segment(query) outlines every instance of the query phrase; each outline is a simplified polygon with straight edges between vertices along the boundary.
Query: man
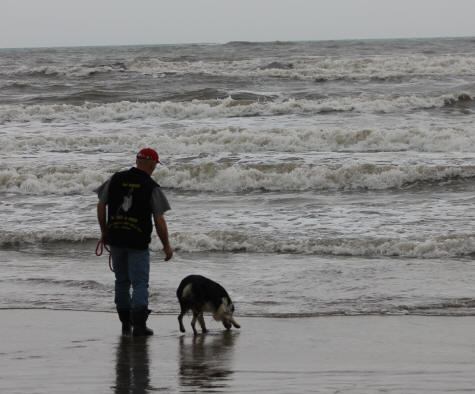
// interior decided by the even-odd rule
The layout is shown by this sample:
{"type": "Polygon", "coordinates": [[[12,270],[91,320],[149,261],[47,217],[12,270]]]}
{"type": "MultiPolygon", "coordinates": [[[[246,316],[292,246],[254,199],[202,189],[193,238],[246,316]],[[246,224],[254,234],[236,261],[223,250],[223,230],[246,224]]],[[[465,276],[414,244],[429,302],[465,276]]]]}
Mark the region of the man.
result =
{"type": "Polygon", "coordinates": [[[148,308],[148,292],[150,263],[148,246],[151,240],[151,234],[153,229],[152,216],[155,225],[156,231],[163,245],[166,262],[172,258],[173,252],[169,242],[167,224],[163,215],[170,207],[167,200],[160,187],[150,176],[160,161],[156,151],[149,148],[144,148],[136,155],[136,166],[128,170],[115,173],[112,177],[97,189],[99,200],[97,207],[97,215],[102,234],[100,239],[110,246],[115,277],[115,302],[119,318],[122,323],[122,334],[129,334],[132,327],[134,336],[153,335],[153,331],[146,326],[146,321],[151,311],[148,308]],[[132,295],[129,294],[132,285],[132,295]]]}

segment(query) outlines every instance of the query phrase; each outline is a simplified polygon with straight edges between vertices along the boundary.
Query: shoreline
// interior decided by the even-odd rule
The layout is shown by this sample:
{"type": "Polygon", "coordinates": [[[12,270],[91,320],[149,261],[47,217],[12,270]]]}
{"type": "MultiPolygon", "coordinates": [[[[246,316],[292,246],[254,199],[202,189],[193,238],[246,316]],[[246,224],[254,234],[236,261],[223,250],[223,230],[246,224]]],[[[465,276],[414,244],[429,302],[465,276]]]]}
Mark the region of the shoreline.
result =
{"type": "MultiPolygon", "coordinates": [[[[392,313],[356,313],[352,314],[348,313],[342,313],[331,312],[327,313],[286,313],[258,314],[245,314],[235,315],[236,318],[241,319],[243,318],[248,319],[294,319],[296,320],[303,319],[343,318],[360,318],[369,317],[390,318],[405,317],[450,318],[475,318],[475,314],[470,313],[462,314],[448,314],[412,313],[400,314],[392,313]]],[[[116,315],[116,311],[110,310],[93,310],[65,308],[31,307],[4,307],[0,306],[0,311],[48,311],[55,312],[102,313],[116,315]]],[[[156,312],[152,310],[149,317],[155,316],[159,317],[163,316],[168,317],[173,316],[177,317],[180,311],[172,312],[156,312]]],[[[185,316],[191,316],[190,310],[185,316]]]]}
{"type": "Polygon", "coordinates": [[[156,333],[147,339],[120,336],[120,325],[115,313],[68,311],[41,309],[0,309],[2,341],[0,349],[1,391],[19,393],[53,393],[86,392],[115,393],[156,391],[169,392],[191,391],[250,392],[335,392],[339,390],[356,393],[385,391],[395,393],[419,393],[475,391],[475,317],[415,316],[337,316],[286,318],[235,317],[243,328],[226,331],[209,316],[205,316],[210,333],[192,336],[189,316],[183,318],[187,333],[179,333],[176,315],[152,314],[147,323],[156,333]]]}

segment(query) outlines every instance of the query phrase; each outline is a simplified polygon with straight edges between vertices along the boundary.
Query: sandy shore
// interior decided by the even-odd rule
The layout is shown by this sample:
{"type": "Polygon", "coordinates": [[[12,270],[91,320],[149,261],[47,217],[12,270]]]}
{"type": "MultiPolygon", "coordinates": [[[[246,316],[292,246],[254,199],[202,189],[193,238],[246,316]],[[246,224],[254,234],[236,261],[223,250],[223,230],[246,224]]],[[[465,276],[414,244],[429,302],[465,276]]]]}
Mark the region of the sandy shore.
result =
{"type": "Polygon", "coordinates": [[[315,392],[375,393],[382,392],[398,393],[475,392],[475,317],[334,317],[287,319],[261,318],[237,318],[242,325],[241,330],[223,331],[218,324],[207,318],[210,333],[194,337],[189,329],[189,317],[185,318],[187,334],[179,334],[176,316],[152,315],[148,321],[157,334],[145,340],[121,337],[116,314],[105,313],[39,310],[0,310],[1,323],[0,374],[0,393],[131,393],[162,392],[247,392],[292,393],[315,392]]]}

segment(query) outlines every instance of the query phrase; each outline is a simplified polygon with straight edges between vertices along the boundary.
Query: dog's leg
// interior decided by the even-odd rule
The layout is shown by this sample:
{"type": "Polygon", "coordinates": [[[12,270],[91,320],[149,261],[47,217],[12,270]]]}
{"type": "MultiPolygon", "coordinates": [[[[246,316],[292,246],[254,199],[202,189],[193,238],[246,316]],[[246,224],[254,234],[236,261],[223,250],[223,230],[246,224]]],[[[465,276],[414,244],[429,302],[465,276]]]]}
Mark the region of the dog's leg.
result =
{"type": "Polygon", "coordinates": [[[203,315],[203,313],[200,313],[198,316],[198,320],[200,324],[203,334],[204,333],[208,332],[207,328],[206,327],[203,315]]]}
{"type": "Polygon", "coordinates": [[[195,326],[198,315],[194,310],[193,312],[193,317],[191,323],[192,328],[194,333],[194,335],[197,335],[198,334],[196,329],[195,326]]]}
{"type": "Polygon", "coordinates": [[[180,313],[178,317],[179,324],[180,330],[183,334],[185,332],[185,328],[183,324],[183,317],[187,312],[189,310],[188,306],[184,301],[182,298],[179,298],[180,309],[180,313]]]}
{"type": "Polygon", "coordinates": [[[183,315],[184,315],[183,311],[179,314],[178,318],[180,330],[183,334],[185,332],[185,328],[183,324],[183,315]]]}

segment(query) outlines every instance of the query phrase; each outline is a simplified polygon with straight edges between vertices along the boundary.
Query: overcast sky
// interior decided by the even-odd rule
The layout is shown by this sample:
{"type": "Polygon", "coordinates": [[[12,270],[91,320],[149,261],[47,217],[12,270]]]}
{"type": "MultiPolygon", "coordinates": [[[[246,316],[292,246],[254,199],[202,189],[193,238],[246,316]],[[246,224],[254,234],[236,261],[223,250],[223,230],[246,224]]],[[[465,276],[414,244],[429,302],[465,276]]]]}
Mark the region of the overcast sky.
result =
{"type": "Polygon", "coordinates": [[[475,36],[475,0],[241,0],[237,1],[217,0],[0,0],[0,48],[18,47],[148,44],[185,43],[220,43],[232,41],[276,41],[353,39],[372,38],[439,37],[475,36]]]}

